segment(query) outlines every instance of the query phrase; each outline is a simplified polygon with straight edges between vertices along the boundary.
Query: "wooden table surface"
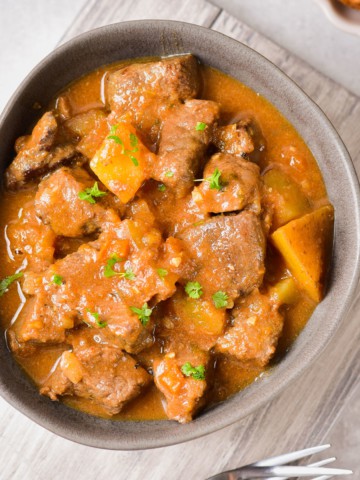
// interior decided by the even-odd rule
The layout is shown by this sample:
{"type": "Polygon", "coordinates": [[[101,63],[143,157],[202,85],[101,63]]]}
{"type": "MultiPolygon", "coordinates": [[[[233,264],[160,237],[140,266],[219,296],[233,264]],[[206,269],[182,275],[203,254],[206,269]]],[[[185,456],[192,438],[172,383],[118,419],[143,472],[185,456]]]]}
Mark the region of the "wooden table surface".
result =
{"type": "MultiPolygon", "coordinates": [[[[0,399],[0,480],[7,480],[90,480],[132,480],[143,479],[202,480],[212,474],[267,456],[324,442],[339,416],[352,400],[352,396],[359,386],[360,364],[359,295],[357,293],[347,319],[343,322],[333,340],[311,368],[272,402],[254,414],[228,428],[199,439],[179,445],[147,451],[129,452],[106,451],[75,444],[46,431],[19,413],[0,399]]],[[[204,0],[101,0],[89,0],[81,13],[59,41],[61,43],[89,29],[123,20],[153,18],[180,20],[198,24],[224,33],[252,47],[280,67],[323,109],[341,135],[353,159],[358,172],[360,172],[360,99],[254,31],[219,8],[204,0]]],[[[358,445],[359,457],[358,464],[351,467],[359,469],[352,478],[360,478],[360,449],[358,445]]],[[[350,428],[360,430],[360,418],[356,416],[350,428]]]]}

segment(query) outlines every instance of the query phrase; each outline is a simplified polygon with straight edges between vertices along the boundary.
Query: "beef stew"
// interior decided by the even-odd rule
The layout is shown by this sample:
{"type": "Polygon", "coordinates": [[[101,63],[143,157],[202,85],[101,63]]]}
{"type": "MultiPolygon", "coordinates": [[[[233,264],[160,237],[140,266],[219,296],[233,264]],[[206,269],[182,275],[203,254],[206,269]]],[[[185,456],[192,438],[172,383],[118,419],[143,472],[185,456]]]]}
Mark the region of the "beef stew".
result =
{"type": "Polygon", "coordinates": [[[16,156],[6,171],[1,224],[6,239],[0,247],[2,274],[0,308],[9,348],[43,394],[95,415],[123,419],[173,419],[182,423],[190,421],[204,406],[219,402],[248,385],[288,349],[323,296],[331,252],[334,213],[314,157],[290,124],[266,100],[237,81],[212,68],[199,64],[191,54],[160,59],[144,59],[106,66],[70,84],[51,104],[30,133],[16,141],[16,156]]]}

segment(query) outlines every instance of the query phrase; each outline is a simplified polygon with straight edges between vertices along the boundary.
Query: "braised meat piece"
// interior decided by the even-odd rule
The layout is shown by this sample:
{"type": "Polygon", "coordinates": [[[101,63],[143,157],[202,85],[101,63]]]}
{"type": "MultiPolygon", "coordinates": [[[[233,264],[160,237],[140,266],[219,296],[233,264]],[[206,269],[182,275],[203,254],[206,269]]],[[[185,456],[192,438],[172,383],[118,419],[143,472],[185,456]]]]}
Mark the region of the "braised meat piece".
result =
{"type": "Polygon", "coordinates": [[[19,213],[18,218],[9,224],[7,230],[7,235],[12,239],[11,246],[12,253],[15,259],[22,259],[26,264],[29,270],[36,272],[40,272],[46,270],[54,260],[55,243],[56,237],[54,233],[50,227],[43,224],[36,214],[33,202],[31,201],[22,208],[19,213]]]}
{"type": "Polygon", "coordinates": [[[192,260],[195,266],[191,280],[197,280],[201,285],[205,296],[209,297],[218,291],[224,291],[232,301],[241,294],[246,294],[261,284],[264,272],[264,262],[266,242],[261,223],[259,219],[253,212],[246,211],[234,216],[220,216],[214,217],[198,225],[193,226],[178,235],[184,242],[192,260]]]}
{"type": "Polygon", "coordinates": [[[192,195],[194,201],[203,211],[214,213],[218,213],[238,211],[245,208],[253,211],[258,215],[261,210],[261,203],[260,182],[259,167],[255,164],[233,155],[227,154],[216,154],[210,160],[205,167],[203,176],[204,180],[199,187],[195,188],[192,195]]]}
{"type": "Polygon", "coordinates": [[[194,180],[201,170],[200,168],[204,162],[204,155],[209,144],[211,136],[212,128],[219,115],[219,107],[217,103],[211,101],[199,100],[190,100],[181,105],[175,107],[169,112],[164,121],[161,132],[158,155],[158,160],[154,167],[153,174],[153,178],[160,181],[170,188],[174,189],[177,197],[183,197],[194,187],[194,180]]]}
{"type": "Polygon", "coordinates": [[[13,330],[9,329],[6,332],[6,342],[11,351],[16,355],[20,357],[28,357],[34,355],[37,351],[37,346],[29,342],[22,343],[17,340],[16,334],[13,330]]]}
{"type": "Polygon", "coordinates": [[[165,411],[169,419],[184,423],[191,421],[196,412],[204,405],[205,401],[204,397],[207,387],[208,370],[209,360],[209,354],[202,351],[195,347],[191,346],[186,338],[177,338],[175,342],[170,344],[167,348],[167,353],[160,359],[155,359],[154,364],[154,380],[156,385],[165,397],[166,403],[165,411]]]}
{"type": "Polygon", "coordinates": [[[19,341],[33,341],[41,343],[64,342],[66,331],[82,323],[90,324],[95,328],[107,327],[118,339],[119,344],[128,352],[138,352],[153,343],[152,330],[154,323],[148,314],[145,318],[141,315],[141,308],[146,312],[149,308],[145,304],[151,300],[152,306],[172,295],[175,290],[175,284],[181,273],[181,266],[185,261],[179,240],[169,238],[164,244],[159,231],[149,226],[139,228],[135,220],[127,220],[113,225],[112,229],[101,234],[97,241],[82,245],[77,251],[56,262],[42,275],[25,278],[23,289],[29,295],[35,295],[29,301],[29,307],[21,312],[19,319],[22,324],[18,337],[19,341]],[[168,275],[163,279],[158,272],[159,267],[167,270],[168,275]]]}
{"type": "Polygon", "coordinates": [[[24,141],[17,155],[5,173],[5,180],[7,188],[12,189],[23,186],[28,181],[38,177],[56,168],[61,165],[69,164],[76,160],[80,160],[81,156],[72,145],[55,145],[55,142],[58,129],[57,121],[52,111],[48,111],[43,115],[34,128],[30,136],[24,141]]]}
{"type": "Polygon", "coordinates": [[[82,330],[70,336],[69,341],[72,346],[73,351],[65,351],[62,355],[55,370],[42,387],[40,393],[48,396],[53,400],[57,400],[59,396],[72,395],[93,400],[97,404],[109,415],[117,415],[127,402],[138,396],[151,381],[150,375],[131,357],[118,348],[102,343],[100,335],[96,335],[86,328],[86,331],[82,330]]]}
{"type": "Polygon", "coordinates": [[[49,225],[55,234],[68,237],[80,237],[84,235],[88,235],[105,227],[107,222],[119,220],[114,211],[105,209],[104,204],[107,193],[103,188],[98,189],[102,192],[92,202],[79,198],[79,194],[94,186],[95,180],[84,170],[80,168],[71,169],[64,167],[58,170],[42,181],[39,185],[35,200],[35,208],[37,216],[42,220],[44,224],[49,225]]]}
{"type": "Polygon", "coordinates": [[[106,98],[111,110],[119,117],[124,116],[136,126],[144,135],[148,135],[152,142],[156,142],[163,117],[167,110],[175,104],[197,96],[200,88],[200,80],[197,61],[192,55],[182,55],[167,58],[156,62],[133,64],[124,67],[111,73],[106,79],[106,98]]]}
{"type": "Polygon", "coordinates": [[[214,144],[221,152],[243,157],[254,151],[254,143],[251,132],[251,119],[244,119],[234,124],[223,126],[221,126],[214,128],[212,140],[214,144]]]}
{"type": "Polygon", "coordinates": [[[222,353],[231,355],[242,361],[246,362],[250,361],[262,366],[266,365],[275,352],[276,346],[283,327],[283,318],[278,310],[279,304],[268,296],[261,294],[256,288],[251,294],[244,298],[238,300],[235,307],[232,312],[232,320],[229,327],[223,336],[218,339],[216,346],[216,350],[222,353]]]}

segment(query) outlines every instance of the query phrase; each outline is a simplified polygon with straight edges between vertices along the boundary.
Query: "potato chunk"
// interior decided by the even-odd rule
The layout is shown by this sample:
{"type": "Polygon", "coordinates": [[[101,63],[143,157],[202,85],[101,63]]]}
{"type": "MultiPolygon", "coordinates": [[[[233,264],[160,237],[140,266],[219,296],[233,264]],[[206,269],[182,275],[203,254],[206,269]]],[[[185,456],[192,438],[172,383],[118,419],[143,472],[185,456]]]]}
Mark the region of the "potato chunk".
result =
{"type": "Polygon", "coordinates": [[[222,333],[225,323],[225,309],[217,309],[208,301],[200,299],[196,300],[189,298],[184,306],[184,316],[183,321],[188,324],[189,329],[193,329],[200,334],[213,335],[218,335],[222,333]]]}
{"type": "Polygon", "coordinates": [[[144,181],[148,178],[147,167],[153,161],[154,155],[145,147],[136,134],[136,130],[129,124],[121,122],[111,128],[110,134],[106,137],[101,146],[91,161],[90,166],[101,182],[125,204],[132,199],[144,181]]]}
{"type": "Polygon", "coordinates": [[[332,205],[327,205],[298,219],[292,221],[275,231],[271,237],[273,242],[282,254],[292,273],[302,287],[309,294],[311,298],[318,302],[323,298],[324,290],[324,279],[329,258],[331,253],[333,234],[334,211],[332,205]]]}
{"type": "Polygon", "coordinates": [[[263,175],[263,182],[265,187],[264,196],[264,201],[265,207],[269,207],[273,214],[272,225],[272,230],[275,230],[285,224],[310,212],[311,209],[309,201],[299,185],[284,172],[276,168],[272,168],[263,175]]]}

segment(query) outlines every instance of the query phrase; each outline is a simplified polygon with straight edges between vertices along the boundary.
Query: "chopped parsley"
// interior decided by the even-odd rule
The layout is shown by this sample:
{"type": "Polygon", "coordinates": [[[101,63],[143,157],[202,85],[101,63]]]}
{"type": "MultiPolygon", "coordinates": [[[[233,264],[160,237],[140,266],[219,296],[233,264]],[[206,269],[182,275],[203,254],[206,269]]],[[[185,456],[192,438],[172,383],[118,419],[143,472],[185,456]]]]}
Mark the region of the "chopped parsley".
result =
{"type": "Polygon", "coordinates": [[[82,200],[84,200],[92,204],[95,204],[96,202],[95,198],[101,197],[107,195],[107,192],[101,191],[100,191],[98,186],[98,182],[95,182],[93,186],[85,189],[85,190],[78,193],[78,197],[82,200]]]}
{"type": "Polygon", "coordinates": [[[131,133],[130,134],[130,143],[133,148],[137,147],[138,145],[138,138],[135,134],[131,133]]]}
{"type": "Polygon", "coordinates": [[[141,323],[145,326],[149,321],[150,317],[152,313],[152,309],[148,307],[150,306],[146,303],[145,302],[141,308],[133,307],[135,306],[130,306],[130,310],[137,315],[141,323]]]}
{"type": "Polygon", "coordinates": [[[132,280],[136,277],[132,270],[128,269],[124,272],[117,272],[113,269],[114,265],[124,260],[123,258],[119,257],[115,254],[113,254],[107,261],[105,266],[104,269],[104,275],[106,278],[110,278],[114,276],[119,276],[119,277],[127,279],[132,280]]]}
{"type": "Polygon", "coordinates": [[[128,156],[131,160],[135,166],[139,166],[138,160],[133,154],[139,151],[138,145],[139,141],[137,136],[133,133],[130,133],[129,137],[130,143],[132,150],[125,149],[125,145],[123,140],[116,134],[117,128],[118,130],[118,125],[112,125],[110,131],[110,135],[107,136],[107,139],[113,140],[114,142],[122,147],[121,154],[128,156]]]}
{"type": "Polygon", "coordinates": [[[54,274],[52,278],[52,283],[59,286],[63,284],[64,282],[63,277],[61,276],[62,275],[54,274]]]}
{"type": "Polygon", "coordinates": [[[131,269],[127,269],[125,272],[118,274],[121,276],[126,279],[132,280],[136,277],[132,270],[131,269]]]}
{"type": "Polygon", "coordinates": [[[132,155],[128,154],[127,154],[135,166],[139,166],[139,164],[137,158],[132,155]]]}
{"type": "Polygon", "coordinates": [[[191,298],[195,299],[199,299],[202,295],[203,294],[202,287],[199,282],[188,282],[185,287],[185,291],[188,295],[191,298]]]}
{"type": "Polygon", "coordinates": [[[221,173],[218,168],[215,168],[215,169],[212,175],[204,179],[196,179],[193,181],[198,182],[207,181],[210,185],[210,189],[222,190],[223,184],[221,178],[221,173]]]}
{"type": "Polygon", "coordinates": [[[106,278],[110,278],[114,276],[119,274],[119,272],[114,271],[113,267],[116,264],[123,261],[124,259],[120,257],[118,257],[114,252],[107,261],[105,266],[104,269],[104,275],[106,278]]]}
{"type": "Polygon", "coordinates": [[[225,292],[221,291],[219,291],[212,295],[212,297],[213,301],[216,308],[223,308],[227,307],[228,303],[228,296],[225,292]]]}
{"type": "Polygon", "coordinates": [[[203,122],[197,122],[196,127],[195,125],[195,130],[198,131],[203,131],[207,128],[207,124],[203,122]]]}
{"type": "Polygon", "coordinates": [[[165,174],[166,177],[169,178],[173,177],[174,176],[174,172],[172,171],[167,171],[165,174]]]}
{"type": "Polygon", "coordinates": [[[7,290],[12,283],[23,276],[23,272],[20,272],[6,277],[0,281],[0,296],[2,296],[7,290]]]}
{"type": "Polygon", "coordinates": [[[162,183],[158,184],[158,187],[157,187],[160,192],[164,192],[166,190],[166,186],[162,183]]]}
{"type": "Polygon", "coordinates": [[[181,368],[181,372],[187,377],[191,377],[195,379],[196,380],[204,380],[205,378],[205,369],[204,365],[192,366],[190,362],[186,362],[181,368]]]}
{"type": "Polygon", "coordinates": [[[213,173],[210,177],[206,178],[206,181],[210,183],[210,189],[212,189],[221,190],[222,186],[223,186],[221,180],[221,173],[218,168],[216,168],[213,173]]]}
{"type": "Polygon", "coordinates": [[[168,271],[167,270],[162,268],[159,268],[158,267],[157,272],[159,276],[159,277],[163,278],[168,275],[168,271]]]}
{"type": "Polygon", "coordinates": [[[94,312],[88,311],[89,315],[94,319],[96,324],[99,328],[103,328],[107,326],[107,322],[102,322],[99,317],[100,317],[100,314],[98,312],[94,312]]]}

